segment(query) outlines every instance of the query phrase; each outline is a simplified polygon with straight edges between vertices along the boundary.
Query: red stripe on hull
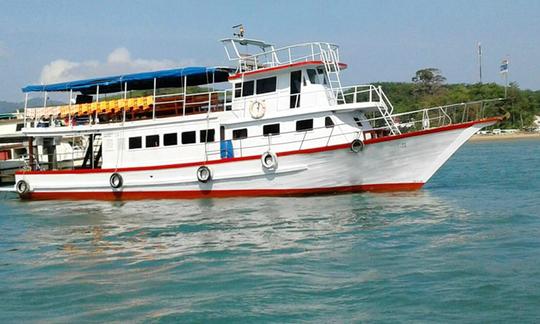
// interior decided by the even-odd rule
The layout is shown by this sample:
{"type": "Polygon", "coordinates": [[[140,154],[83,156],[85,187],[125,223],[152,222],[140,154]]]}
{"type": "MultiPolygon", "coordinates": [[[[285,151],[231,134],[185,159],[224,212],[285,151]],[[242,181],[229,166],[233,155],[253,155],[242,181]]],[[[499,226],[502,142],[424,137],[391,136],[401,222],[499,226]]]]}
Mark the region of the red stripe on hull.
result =
{"type": "MultiPolygon", "coordinates": [[[[59,174],[103,173],[123,172],[156,170],[165,169],[189,167],[218,164],[260,159],[260,155],[250,156],[217,160],[193,162],[167,165],[119,168],[115,169],[87,169],[65,170],[39,171],[17,171],[16,174],[21,175],[27,174],[32,175],[59,174]]],[[[387,136],[381,138],[365,140],[364,144],[368,145],[405,138],[425,135],[435,133],[470,127],[476,124],[500,121],[502,117],[495,117],[469,122],[456,124],[425,130],[416,131],[404,134],[387,136]]],[[[283,152],[277,153],[277,156],[285,156],[299,154],[307,154],[350,148],[350,143],[343,144],[299,150],[283,152]]]]}
{"type": "Polygon", "coordinates": [[[111,192],[36,192],[30,193],[21,198],[25,199],[40,200],[134,200],[157,199],[189,199],[212,198],[241,197],[288,196],[300,196],[322,194],[331,194],[357,192],[381,192],[410,191],[419,190],[423,185],[423,183],[390,183],[386,184],[372,184],[352,186],[325,188],[295,189],[268,189],[224,190],[196,191],[167,191],[111,192]]]}

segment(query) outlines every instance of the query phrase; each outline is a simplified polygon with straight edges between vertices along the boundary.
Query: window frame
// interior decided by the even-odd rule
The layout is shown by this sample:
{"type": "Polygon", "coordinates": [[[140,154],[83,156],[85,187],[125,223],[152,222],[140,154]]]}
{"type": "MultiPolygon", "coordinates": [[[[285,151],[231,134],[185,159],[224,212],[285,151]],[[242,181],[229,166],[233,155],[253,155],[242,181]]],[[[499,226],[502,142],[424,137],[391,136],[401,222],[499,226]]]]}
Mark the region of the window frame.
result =
{"type": "Polygon", "coordinates": [[[232,132],[232,139],[235,140],[241,140],[247,138],[248,138],[248,129],[246,128],[243,128],[239,129],[234,129],[232,132]],[[246,133],[241,135],[243,136],[236,136],[237,132],[241,132],[244,133],[244,132],[246,133]]]}
{"type": "MultiPolygon", "coordinates": [[[[296,132],[301,132],[312,131],[314,128],[314,123],[313,118],[308,119],[298,120],[295,123],[296,128],[296,132]],[[303,123],[306,122],[311,123],[311,127],[307,128],[303,128],[299,129],[299,124],[303,123]]],[[[303,125],[302,127],[304,127],[303,125]]]]}
{"type": "Polygon", "coordinates": [[[163,134],[163,146],[174,146],[178,145],[178,133],[167,133],[163,134]],[[174,135],[174,140],[175,138],[174,144],[167,144],[166,136],[172,136],[170,135],[174,135]]]}
{"type": "Polygon", "coordinates": [[[190,144],[195,144],[197,139],[196,138],[197,134],[195,130],[191,131],[186,131],[181,133],[181,142],[183,145],[190,144]],[[184,135],[187,134],[193,134],[193,139],[192,143],[191,141],[188,142],[184,140],[184,135]]]}
{"type": "Polygon", "coordinates": [[[264,78],[262,79],[258,79],[256,83],[256,87],[255,92],[257,95],[275,92],[277,91],[277,76],[273,76],[271,77],[264,78]],[[274,81],[273,82],[269,84],[272,84],[273,83],[271,90],[267,89],[264,89],[264,91],[260,91],[260,89],[259,84],[263,81],[265,82],[270,80],[274,81]]]}
{"type": "Polygon", "coordinates": [[[159,147],[160,145],[160,136],[157,134],[153,134],[151,135],[146,135],[145,138],[145,148],[152,148],[159,147]],[[149,143],[151,144],[153,145],[149,145],[149,143]],[[156,140],[157,138],[157,142],[156,140]]]}
{"type": "Polygon", "coordinates": [[[280,123],[273,123],[275,124],[271,124],[263,125],[263,136],[271,136],[280,135],[280,123]],[[269,132],[265,131],[265,128],[270,127],[276,127],[277,125],[277,131],[276,133],[272,132],[269,132]]]}
{"type": "Polygon", "coordinates": [[[210,143],[215,142],[215,129],[202,129],[200,130],[199,131],[199,142],[202,143],[210,143]],[[207,137],[209,138],[207,141],[207,137]]]}
{"type": "Polygon", "coordinates": [[[137,136],[133,137],[129,137],[128,140],[128,148],[129,150],[142,149],[142,145],[143,141],[142,140],[142,136],[137,136]],[[137,140],[138,138],[139,143],[138,147],[132,147],[132,140],[137,140]]]}

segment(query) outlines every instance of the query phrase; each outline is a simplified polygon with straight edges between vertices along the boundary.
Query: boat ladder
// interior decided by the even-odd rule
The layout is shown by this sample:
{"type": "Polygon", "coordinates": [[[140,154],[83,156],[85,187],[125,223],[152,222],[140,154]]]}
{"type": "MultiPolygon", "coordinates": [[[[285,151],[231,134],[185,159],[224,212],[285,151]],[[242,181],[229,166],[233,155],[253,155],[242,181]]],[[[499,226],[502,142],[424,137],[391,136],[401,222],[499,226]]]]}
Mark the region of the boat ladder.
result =
{"type": "Polygon", "coordinates": [[[328,82],[331,92],[335,97],[337,104],[344,104],[346,103],[340,79],[339,75],[340,69],[337,56],[336,51],[329,47],[328,49],[321,49],[321,54],[322,60],[324,64],[325,70],[328,77],[328,82]]]}

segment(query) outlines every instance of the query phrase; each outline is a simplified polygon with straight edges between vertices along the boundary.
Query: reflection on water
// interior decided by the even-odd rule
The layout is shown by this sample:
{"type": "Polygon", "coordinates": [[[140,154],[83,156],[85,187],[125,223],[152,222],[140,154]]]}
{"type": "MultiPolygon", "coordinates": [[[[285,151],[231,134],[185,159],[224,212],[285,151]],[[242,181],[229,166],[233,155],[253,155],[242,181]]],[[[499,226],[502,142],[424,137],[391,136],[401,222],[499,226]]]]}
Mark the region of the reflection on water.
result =
{"type": "MultiPolygon", "coordinates": [[[[439,222],[455,214],[457,208],[425,191],[387,194],[365,194],[309,197],[305,198],[268,198],[160,201],[106,202],[24,202],[27,216],[38,222],[52,222],[60,225],[54,227],[46,226],[26,233],[24,240],[34,241],[55,246],[56,250],[50,253],[46,262],[64,261],[65,258],[87,262],[122,260],[127,263],[135,263],[150,260],[164,260],[222,251],[238,253],[253,251],[268,251],[284,249],[299,253],[314,247],[308,247],[308,240],[323,240],[327,237],[340,236],[345,239],[357,231],[387,226],[400,226],[439,222]]],[[[462,210],[457,214],[466,215],[462,210]]]]}

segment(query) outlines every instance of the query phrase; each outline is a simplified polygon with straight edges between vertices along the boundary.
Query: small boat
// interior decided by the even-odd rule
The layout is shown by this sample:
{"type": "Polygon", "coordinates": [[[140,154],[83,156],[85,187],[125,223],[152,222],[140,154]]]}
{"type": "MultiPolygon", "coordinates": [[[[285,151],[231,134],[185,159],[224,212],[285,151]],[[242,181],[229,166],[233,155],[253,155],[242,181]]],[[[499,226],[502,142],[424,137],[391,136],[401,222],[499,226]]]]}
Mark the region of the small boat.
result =
{"type": "Polygon", "coordinates": [[[24,93],[41,92],[46,100],[48,92],[64,92],[68,96],[67,105],[25,109],[23,134],[28,137],[29,169],[17,172],[15,189],[23,199],[157,199],[256,196],[283,196],[345,192],[418,190],[476,131],[499,122],[503,117],[487,114],[490,101],[482,101],[397,113],[381,87],[370,85],[342,86],[341,75],[348,66],[340,61],[339,46],[324,42],[312,42],[277,48],[272,44],[238,35],[220,40],[233,67],[188,67],[42,85],[30,85],[22,89],[24,93]],[[50,163],[37,170],[32,153],[42,147],[36,155],[43,162],[43,155],[54,155],[60,144],[77,136],[85,138],[81,164],[59,163],[49,158],[50,163]],[[51,126],[42,128],[38,120],[47,116],[51,126]]]}

